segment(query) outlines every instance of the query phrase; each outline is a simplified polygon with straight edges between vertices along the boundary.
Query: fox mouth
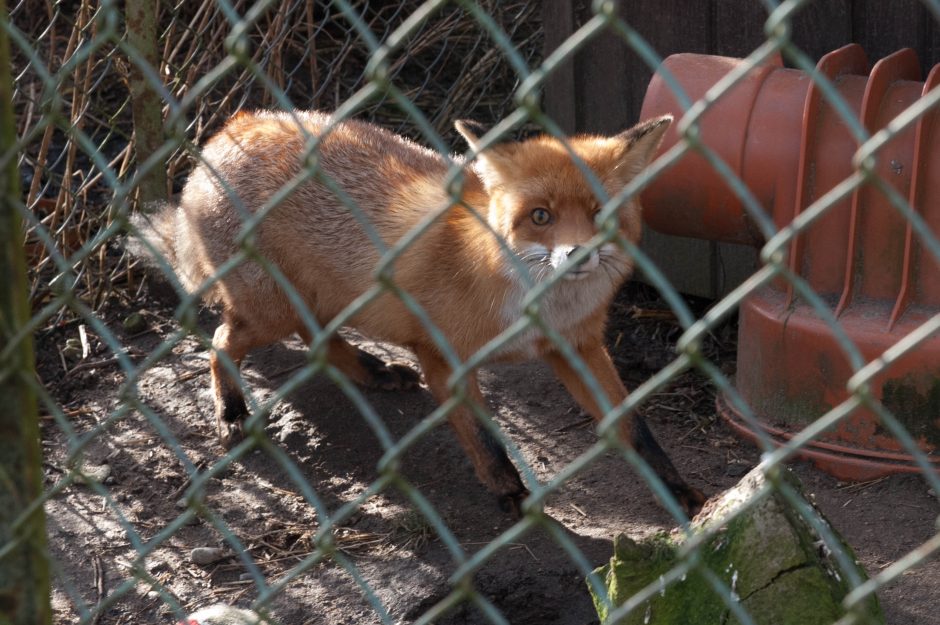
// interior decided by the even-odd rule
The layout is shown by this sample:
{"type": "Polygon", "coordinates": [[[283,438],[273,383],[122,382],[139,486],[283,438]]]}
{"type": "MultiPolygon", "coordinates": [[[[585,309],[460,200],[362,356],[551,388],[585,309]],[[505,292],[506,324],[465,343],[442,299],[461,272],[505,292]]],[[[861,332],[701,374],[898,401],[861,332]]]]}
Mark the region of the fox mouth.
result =
{"type": "Polygon", "coordinates": [[[572,265],[567,260],[575,250],[575,246],[559,246],[551,250],[543,246],[533,246],[521,253],[520,258],[527,266],[536,282],[541,282],[555,275],[562,273],[562,278],[567,281],[578,281],[583,280],[596,273],[598,268],[604,265],[604,254],[595,251],[590,253],[580,264],[572,265]],[[563,272],[561,268],[567,264],[563,272]]]}
{"type": "Polygon", "coordinates": [[[565,280],[574,281],[581,280],[586,278],[594,272],[594,270],[573,269],[566,272],[563,276],[565,280]]]}
{"type": "MultiPolygon", "coordinates": [[[[568,266],[561,277],[567,282],[583,281],[595,276],[606,276],[613,282],[620,282],[625,276],[625,270],[615,247],[611,245],[606,245],[588,255],[581,263],[568,266]]],[[[573,251],[573,246],[559,246],[552,250],[540,245],[536,245],[519,252],[519,258],[527,267],[535,282],[542,282],[558,274],[573,251]]]]}

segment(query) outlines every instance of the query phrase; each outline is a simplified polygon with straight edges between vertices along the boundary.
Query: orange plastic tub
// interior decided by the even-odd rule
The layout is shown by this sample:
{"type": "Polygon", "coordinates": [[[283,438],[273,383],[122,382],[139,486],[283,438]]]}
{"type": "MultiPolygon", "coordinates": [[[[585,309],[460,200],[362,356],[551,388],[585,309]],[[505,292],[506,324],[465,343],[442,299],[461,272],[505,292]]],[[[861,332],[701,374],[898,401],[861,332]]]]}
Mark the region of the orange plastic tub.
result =
{"type": "MultiPolygon", "coordinates": [[[[787,260],[792,271],[802,277],[829,305],[838,322],[868,362],[940,311],[940,263],[921,243],[911,225],[874,184],[864,184],[793,239],[787,260]]],[[[779,228],[786,226],[814,201],[853,174],[852,158],[859,144],[807,73],[770,64],[755,68],[701,117],[701,139],[741,178],[779,228]]],[[[827,323],[782,280],[751,293],[741,306],[736,387],[773,440],[779,443],[847,398],[846,382],[854,372],[827,323]]],[[[643,197],[647,224],[664,233],[759,246],[764,243],[757,226],[724,179],[701,155],[690,153],[648,187],[643,197]]],[[[913,50],[902,50],[870,66],[862,48],[852,44],[824,56],[816,68],[831,81],[869,133],[875,133],[940,82],[940,64],[922,81],[918,60],[913,50]]],[[[873,381],[872,392],[904,425],[940,472],[940,336],[933,336],[886,369],[873,381]]],[[[940,232],[940,113],[936,107],[886,144],[876,155],[876,174],[909,202],[937,237],[940,232]]],[[[896,472],[919,471],[911,457],[871,410],[858,409],[801,452],[822,468],[843,479],[865,480],[896,472]]],[[[663,62],[694,102],[742,60],[680,53],[663,62]]],[[[659,73],[648,87],[641,118],[670,113],[680,117],[683,111],[659,73]]],[[[718,398],[719,411],[738,432],[753,439],[757,435],[724,398],[718,398]]],[[[678,139],[671,129],[662,149],[669,149],[678,139]]]]}

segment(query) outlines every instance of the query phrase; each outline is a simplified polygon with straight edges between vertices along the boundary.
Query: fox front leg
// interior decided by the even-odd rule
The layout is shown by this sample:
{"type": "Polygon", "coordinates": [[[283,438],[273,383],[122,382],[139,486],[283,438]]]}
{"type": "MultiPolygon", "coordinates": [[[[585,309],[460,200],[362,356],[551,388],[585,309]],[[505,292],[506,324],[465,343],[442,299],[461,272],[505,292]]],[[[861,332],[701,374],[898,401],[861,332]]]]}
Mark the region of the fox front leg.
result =
{"type": "MultiPolygon", "coordinates": [[[[462,404],[449,413],[449,420],[463,449],[469,458],[479,479],[492,492],[497,495],[500,508],[518,518],[521,514],[521,503],[530,492],[524,486],[517,470],[509,459],[503,446],[495,436],[483,426],[469,407],[462,404]]],[[[438,403],[444,404],[452,395],[446,386],[451,369],[440,355],[434,351],[417,349],[416,352],[428,386],[438,403]]],[[[486,405],[479,388],[475,374],[470,374],[467,379],[468,398],[482,407],[486,405]]]]}
{"type": "Polygon", "coordinates": [[[220,353],[224,352],[237,368],[249,350],[250,343],[241,339],[244,335],[238,332],[238,325],[231,320],[224,320],[215,331],[212,343],[213,349],[210,355],[211,384],[213,392],[214,410],[219,441],[223,448],[228,449],[242,439],[242,422],[249,413],[239,384],[224,367],[220,353]]]}
{"type": "MultiPolygon", "coordinates": [[[[699,491],[689,486],[680,475],[667,455],[655,439],[645,422],[638,414],[624,415],[620,422],[620,437],[644,459],[662,480],[686,511],[690,518],[699,512],[707,498],[699,491]]],[[[610,357],[600,341],[579,347],[578,353],[596,379],[612,405],[616,406],[626,398],[628,394],[610,357]]],[[[562,354],[552,351],[546,358],[550,365],[577,402],[584,409],[598,422],[605,416],[587,385],[562,354]]]]}

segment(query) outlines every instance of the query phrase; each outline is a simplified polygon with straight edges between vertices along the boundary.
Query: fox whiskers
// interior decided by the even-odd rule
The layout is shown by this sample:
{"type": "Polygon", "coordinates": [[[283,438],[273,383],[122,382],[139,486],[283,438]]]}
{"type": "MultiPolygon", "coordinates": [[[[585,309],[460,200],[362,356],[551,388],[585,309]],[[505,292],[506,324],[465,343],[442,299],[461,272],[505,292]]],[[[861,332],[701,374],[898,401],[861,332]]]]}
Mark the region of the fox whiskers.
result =
{"type": "Polygon", "coordinates": [[[549,254],[541,250],[529,250],[518,258],[526,265],[529,270],[529,274],[535,284],[543,281],[546,277],[550,276],[553,269],[549,254]]]}

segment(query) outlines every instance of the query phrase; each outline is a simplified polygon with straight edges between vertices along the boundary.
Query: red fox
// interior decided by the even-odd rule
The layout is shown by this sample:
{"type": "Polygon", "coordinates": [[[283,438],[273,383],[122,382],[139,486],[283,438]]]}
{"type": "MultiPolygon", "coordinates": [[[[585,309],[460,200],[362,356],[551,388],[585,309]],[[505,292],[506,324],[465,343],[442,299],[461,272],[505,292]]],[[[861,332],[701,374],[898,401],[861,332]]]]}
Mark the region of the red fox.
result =
{"type": "MultiPolygon", "coordinates": [[[[609,303],[632,271],[632,261],[616,243],[586,246],[599,230],[595,220],[601,204],[561,141],[548,136],[498,143],[480,152],[480,128],[472,122],[456,122],[456,128],[478,155],[462,165],[465,179],[457,202],[444,189],[450,164],[444,157],[377,126],[355,120],[335,121],[326,112],[241,112],[204,146],[202,159],[185,184],[178,207],[164,208],[140,233],[167,257],[190,292],[204,286],[239,248],[236,242],[245,217],[256,212],[302,172],[310,138],[321,140],[313,158],[324,176],[309,176],[281,198],[257,226],[253,246],[280,270],[321,325],[327,323],[373,286],[380,255],[366,230],[335,192],[335,186],[361,209],[384,244],[392,247],[433,211],[450,206],[394,263],[393,282],[418,303],[464,361],[521,317],[527,288],[561,274],[537,306],[542,321],[567,340],[593,374],[613,406],[628,395],[605,348],[603,334],[609,303]]],[[[309,345],[313,338],[286,294],[257,262],[245,261],[225,273],[207,289],[206,300],[221,307],[221,322],[214,334],[210,366],[216,418],[223,445],[237,435],[247,408],[238,384],[222,366],[221,351],[237,365],[249,351],[297,333],[309,345]]],[[[385,292],[349,319],[347,325],[370,337],[404,346],[415,354],[429,389],[439,403],[448,399],[451,368],[424,325],[395,294],[385,292]]],[[[643,122],[617,136],[573,136],[567,142],[612,196],[623,188],[650,161],[672,119],[667,116],[643,122]]],[[[481,481],[498,497],[502,507],[516,513],[528,491],[500,443],[463,404],[448,416],[481,481]]],[[[530,328],[498,351],[495,360],[542,359],[548,362],[578,403],[598,421],[604,416],[586,383],[543,332],[530,328]]],[[[406,365],[386,364],[335,335],[328,343],[328,360],[357,384],[387,388],[413,388],[420,378],[406,365]]],[[[654,469],[690,514],[698,510],[706,498],[682,479],[641,418],[635,414],[622,421],[622,436],[654,469]]],[[[625,202],[618,212],[620,235],[637,242],[641,231],[640,206],[635,198],[625,202]]],[[[472,401],[485,405],[474,375],[470,375],[467,393],[472,401]]]]}

